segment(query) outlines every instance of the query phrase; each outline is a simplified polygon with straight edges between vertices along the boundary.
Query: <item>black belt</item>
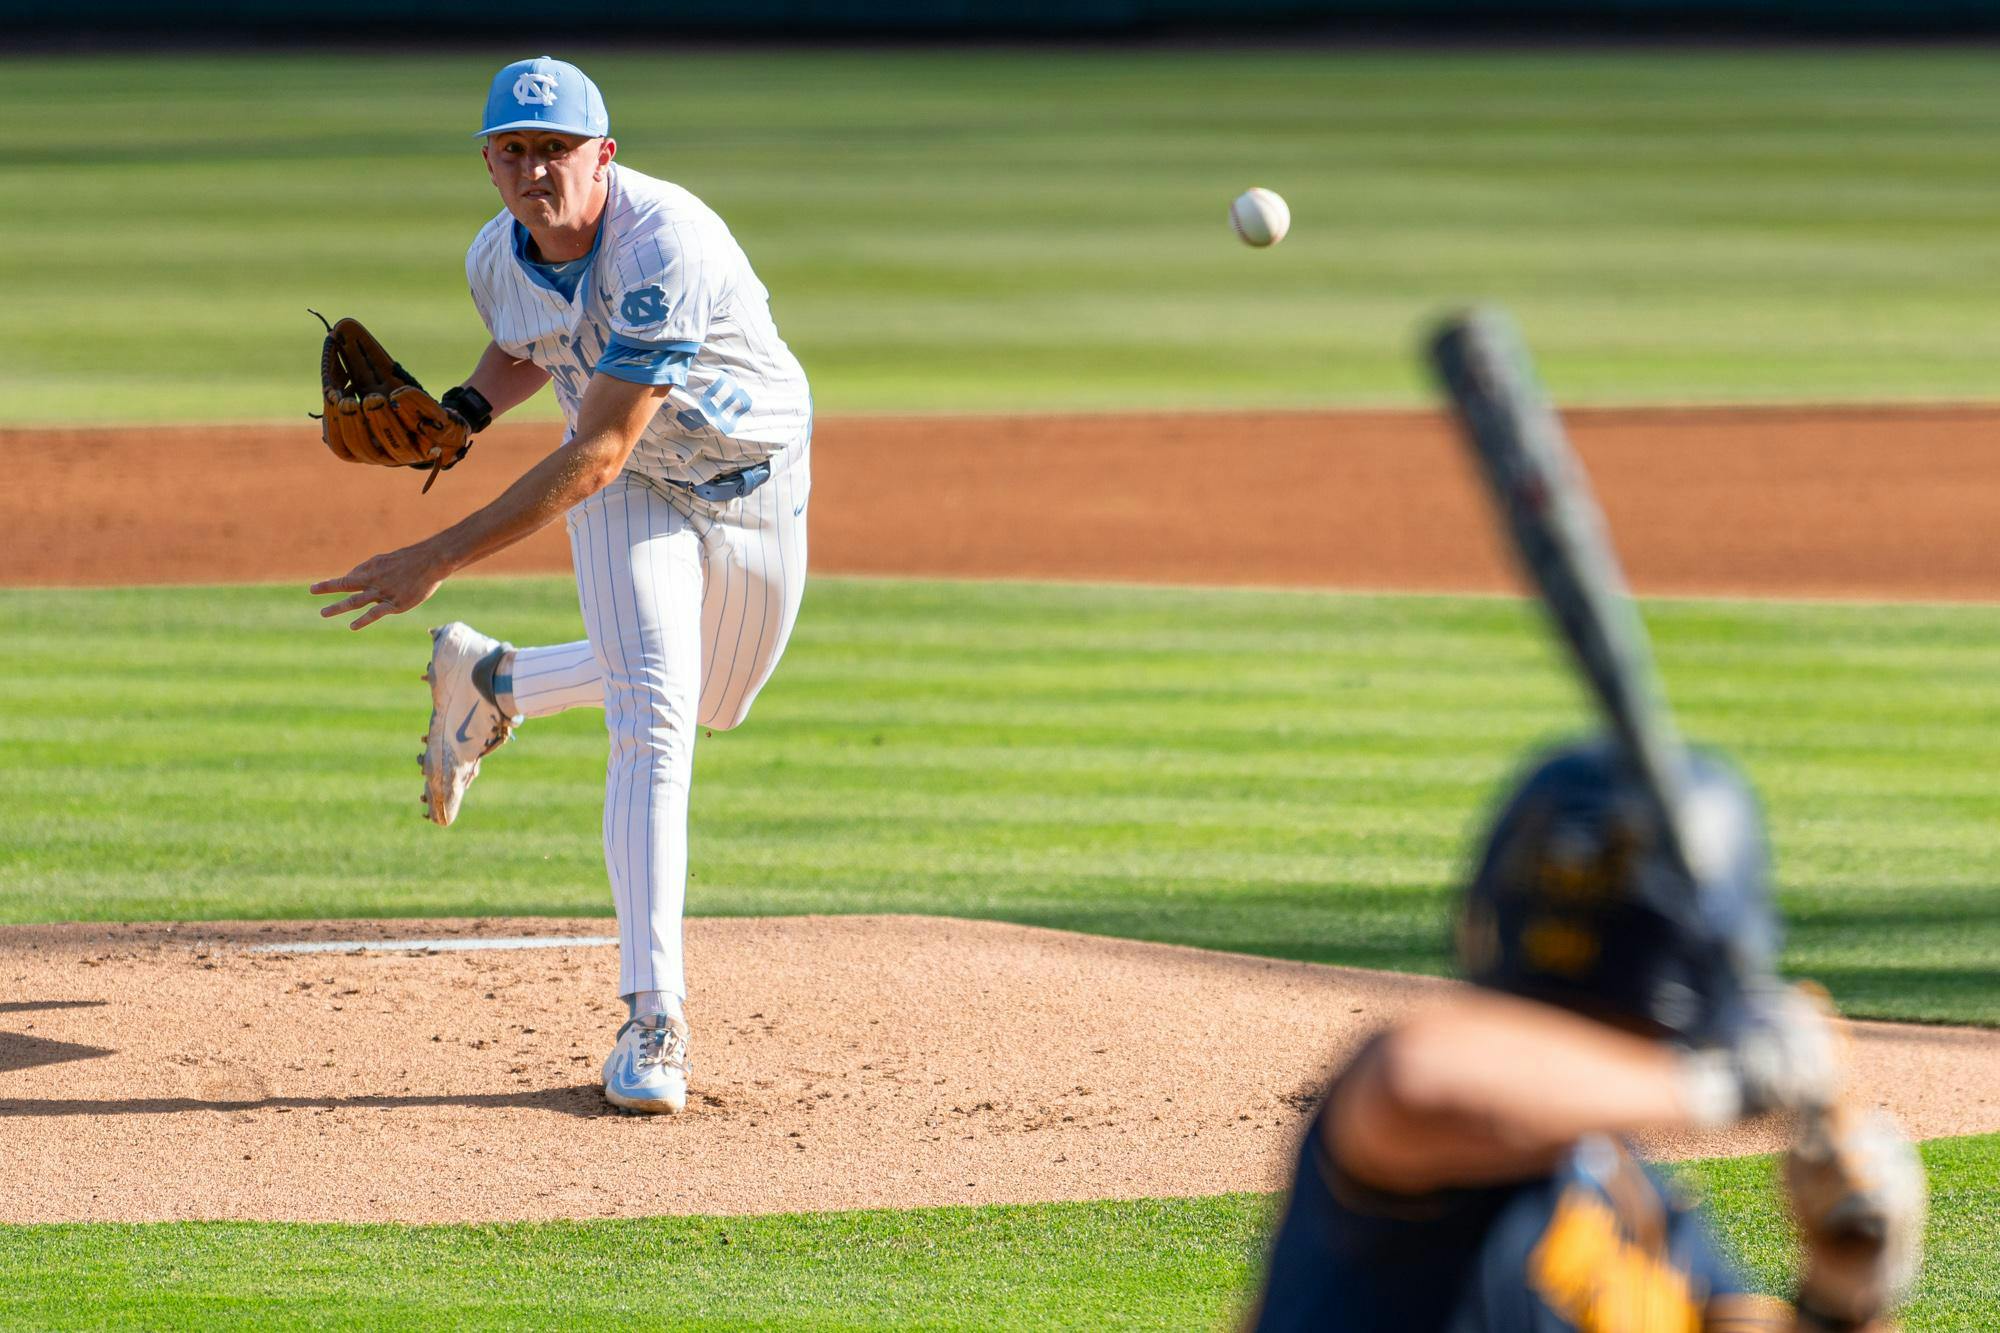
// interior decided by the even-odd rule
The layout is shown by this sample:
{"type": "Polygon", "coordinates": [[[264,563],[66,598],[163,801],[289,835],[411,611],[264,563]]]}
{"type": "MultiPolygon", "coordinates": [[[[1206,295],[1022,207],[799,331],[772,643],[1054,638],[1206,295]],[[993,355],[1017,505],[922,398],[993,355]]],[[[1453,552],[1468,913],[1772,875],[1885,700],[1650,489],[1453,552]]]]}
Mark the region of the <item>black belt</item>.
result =
{"type": "Polygon", "coordinates": [[[731,472],[717,475],[702,484],[673,481],[667,483],[686,490],[703,499],[715,503],[725,503],[749,495],[768,480],[771,474],[771,463],[767,460],[731,472]]]}

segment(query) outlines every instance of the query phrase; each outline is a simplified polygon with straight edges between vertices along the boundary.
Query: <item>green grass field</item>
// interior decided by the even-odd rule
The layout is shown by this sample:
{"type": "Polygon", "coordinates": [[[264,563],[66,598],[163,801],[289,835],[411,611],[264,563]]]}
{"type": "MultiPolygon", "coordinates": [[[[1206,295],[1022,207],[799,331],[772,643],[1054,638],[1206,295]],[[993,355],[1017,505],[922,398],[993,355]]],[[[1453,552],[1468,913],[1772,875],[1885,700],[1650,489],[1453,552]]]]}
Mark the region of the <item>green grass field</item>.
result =
{"type": "MultiPolygon", "coordinates": [[[[1552,387],[1565,400],[1992,397],[2000,334],[1983,274],[2000,265],[2000,59],[1985,51],[1427,54],[1010,52],[715,53],[665,49],[645,54],[573,52],[603,85],[627,162],[688,185],[720,209],[747,245],[826,412],[1407,401],[1421,394],[1409,351],[1417,327],[1438,307],[1480,296],[1510,302],[1537,343],[1552,387]],[[1274,251],[1250,252],[1228,233],[1227,202],[1253,182],[1279,189],[1294,206],[1295,234],[1274,251]]],[[[449,384],[484,342],[462,280],[463,247],[497,206],[471,138],[489,74],[519,49],[479,55],[321,54],[0,59],[0,114],[37,130],[12,156],[0,227],[19,240],[0,255],[0,421],[292,419],[307,410],[320,330],[304,306],[365,316],[420,377],[449,384]]]]}
{"type": "MultiPolygon", "coordinates": [[[[127,1326],[212,1328],[504,1328],[531,1325],[761,1329],[1200,1329],[1235,1320],[1252,1293],[1274,1203],[1263,1195],[1198,1199],[781,1216],[461,1227],[205,1224],[0,1227],[0,1269],[22,1277],[0,1287],[0,1327],[127,1326]]],[[[1928,1266],[1904,1319],[1911,1333],[1983,1330],[2000,1302],[2000,1274],[1993,1266],[2000,1136],[1933,1141],[1924,1151],[1932,1192],[1928,1266]]],[[[1684,1165],[1674,1173],[1708,1198],[1717,1224],[1764,1290],[1790,1291],[1789,1233],[1773,1191],[1769,1157],[1684,1165]]]]}
{"type": "MultiPolygon", "coordinates": [[[[2000,339],[1987,283],[2000,257],[2000,62],[1984,50],[1549,53],[703,52],[572,52],[603,84],[626,162],[692,187],[731,221],[830,413],[1420,402],[1413,337],[1437,309],[1475,297],[1511,304],[1565,402],[1991,398],[2000,339]],[[1228,199],[1254,182],[1289,197],[1295,233],[1268,253],[1238,246],[1223,220],[1228,199]]],[[[697,747],[693,912],[928,911],[1367,966],[1441,971],[1448,897],[1490,796],[1526,748],[1584,725],[1583,702],[1521,603],[1490,599],[818,580],[784,666],[746,729],[697,747]]],[[[568,582],[464,579],[417,617],[354,636],[316,621],[301,588],[0,592],[0,921],[609,912],[598,840],[604,737],[594,714],[539,721],[494,761],[449,835],[417,818],[423,625],[459,615],[526,644],[581,633],[568,582]]],[[[469,138],[489,73],[523,49],[478,54],[0,57],[0,108],[27,125],[0,208],[0,424],[294,419],[310,405],[320,330],[303,307],[364,316],[427,382],[450,383],[484,342],[462,280],[462,249],[496,205],[469,138]]],[[[0,1227],[0,1326],[692,1325],[742,1327],[1195,1327],[1229,1319],[1246,1298],[1272,1203],[1237,1198],[521,1227],[0,1227]]],[[[1786,966],[1826,981],[1849,1013],[2000,1024],[2000,608],[1656,602],[1648,610],[1687,729],[1737,754],[1766,794],[1791,933],[1786,966]]],[[[1987,1330],[2000,1316],[2000,1135],[1932,1143],[1931,1259],[1909,1328],[1987,1330]]],[[[1787,1248],[1762,1160],[1689,1165],[1759,1279],[1782,1288],[1787,1248]]]]}
{"type": "MultiPolygon", "coordinates": [[[[1440,971],[1447,896],[1491,792],[1523,748],[1580,726],[1583,704],[1522,603],[1498,599],[824,579],[816,583],[791,651],[748,727],[699,746],[692,909],[700,913],[897,910],[966,914],[1285,956],[1440,971]]],[[[538,721],[492,762],[454,831],[442,835],[418,819],[414,754],[425,711],[423,623],[463,615],[526,643],[579,632],[567,581],[460,579],[422,615],[356,635],[319,621],[300,588],[0,590],[0,788],[0,920],[607,912],[596,835],[604,740],[594,713],[538,721]],[[471,876],[433,876],[445,843],[471,876]]],[[[1246,1297],[1271,1204],[1241,1199],[523,1227],[302,1227],[267,1225],[0,1228],[0,1321],[16,1326],[514,1325],[583,1319],[637,1326],[661,1317],[651,1294],[670,1276],[678,1318],[713,1327],[1190,1327],[1227,1319],[1246,1297]]],[[[1690,730],[1738,753],[1767,795],[1792,937],[1788,966],[1825,980],[1851,1013],[2000,1022],[2000,850],[1993,843],[2000,608],[1659,601],[1648,607],[1666,673],[1690,730]]],[[[2000,1135],[1931,1145],[1934,1255],[1911,1329],[1976,1329],[2000,1304],[1991,1263],[2000,1135]]],[[[1731,1239],[1764,1283],[1782,1286],[1787,1250],[1764,1165],[1722,1162],[1690,1167],[1712,1190],[1731,1239]]]]}
{"type": "MultiPolygon", "coordinates": [[[[1584,701],[1524,604],[1507,599],[830,580],[816,581],[787,659],[747,727],[697,744],[690,910],[699,914],[906,911],[968,915],[1364,966],[1442,971],[1446,900],[1489,799],[1526,749],[1585,727],[1584,701]]],[[[423,611],[356,635],[318,619],[302,588],[0,591],[0,736],[0,920],[609,913],[597,831],[605,760],[601,714],[536,721],[492,760],[448,835],[421,820],[416,752],[427,714],[425,624],[461,616],[521,643],[560,641],[581,633],[569,582],[459,579],[423,611]]],[[[1665,672],[1689,731],[1737,754],[1766,793],[1792,938],[1787,964],[1824,980],[1852,1012],[2000,1024],[2000,847],[1991,834],[2000,812],[2000,608],[1665,602],[1651,606],[1665,672]]]]}

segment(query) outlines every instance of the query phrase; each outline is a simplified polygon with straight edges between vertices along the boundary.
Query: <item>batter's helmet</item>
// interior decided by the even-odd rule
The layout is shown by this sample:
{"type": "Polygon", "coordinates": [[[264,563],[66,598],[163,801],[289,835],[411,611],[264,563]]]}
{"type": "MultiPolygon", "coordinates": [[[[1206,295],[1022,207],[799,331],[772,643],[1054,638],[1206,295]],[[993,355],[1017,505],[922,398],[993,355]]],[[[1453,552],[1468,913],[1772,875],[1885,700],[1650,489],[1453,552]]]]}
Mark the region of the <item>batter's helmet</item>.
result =
{"type": "Polygon", "coordinates": [[[1468,981],[1641,1029],[1695,1046],[1726,1042],[1742,1021],[1745,987],[1772,974],[1781,929],[1770,900],[1767,845],[1757,802],[1745,781],[1717,756],[1692,755],[1686,820],[1696,874],[1692,879],[1663,850],[1653,808],[1615,745],[1602,742],[1563,748],[1539,762],[1501,809],[1463,902],[1457,929],[1457,955],[1468,981]]]}

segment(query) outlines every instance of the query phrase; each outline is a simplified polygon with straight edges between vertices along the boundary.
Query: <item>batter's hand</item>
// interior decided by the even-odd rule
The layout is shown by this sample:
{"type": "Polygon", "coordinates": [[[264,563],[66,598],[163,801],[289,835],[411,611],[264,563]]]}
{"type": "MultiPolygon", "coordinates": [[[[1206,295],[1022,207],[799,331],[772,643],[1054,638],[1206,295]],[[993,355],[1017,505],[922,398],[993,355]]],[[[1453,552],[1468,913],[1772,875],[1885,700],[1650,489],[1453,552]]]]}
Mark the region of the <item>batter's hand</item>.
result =
{"type": "Polygon", "coordinates": [[[1792,1209],[1806,1243],[1808,1264],[1799,1292],[1799,1303],[1824,1316],[1861,1325],[1897,1304],[1907,1293],[1920,1268],[1927,1191],[1922,1165],[1915,1151],[1886,1112],[1838,1105],[1803,1117],[1797,1140],[1785,1158],[1784,1175],[1792,1209]]]}
{"type": "Polygon", "coordinates": [[[1681,1058],[1684,1098],[1690,1115],[1699,1126],[1715,1127],[1730,1124],[1743,1117],[1773,1111],[1811,1111],[1829,1106],[1838,1098],[1845,1076],[1845,1039],[1825,991],[1809,982],[1788,986],[1774,980],[1753,988],[1745,1001],[1745,1018],[1729,1047],[1686,1052],[1681,1058]]]}
{"type": "Polygon", "coordinates": [[[373,556],[344,575],[316,582],[308,590],[315,595],[343,592],[352,594],[320,609],[321,616],[329,618],[364,607],[368,609],[350,624],[350,629],[359,630],[392,613],[408,612],[430,599],[450,571],[421,543],[398,550],[373,556]]]}
{"type": "Polygon", "coordinates": [[[1750,1017],[1735,1042],[1732,1059],[1743,1090],[1746,1111],[1753,1113],[1775,1110],[1806,1111],[1820,1110],[1836,1102],[1845,1080],[1846,1040],[1827,992],[1812,982],[1789,985],[1773,983],[1753,991],[1749,998],[1750,1017]]]}

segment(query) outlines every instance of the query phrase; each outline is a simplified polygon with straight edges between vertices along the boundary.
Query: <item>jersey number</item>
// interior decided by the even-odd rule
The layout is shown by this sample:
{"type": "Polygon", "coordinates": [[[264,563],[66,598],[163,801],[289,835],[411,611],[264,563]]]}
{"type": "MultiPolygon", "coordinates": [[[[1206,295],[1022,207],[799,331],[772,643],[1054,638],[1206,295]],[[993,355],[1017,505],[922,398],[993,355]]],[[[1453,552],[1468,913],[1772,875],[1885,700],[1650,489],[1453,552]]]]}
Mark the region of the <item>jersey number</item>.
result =
{"type": "Polygon", "coordinates": [[[751,399],[726,375],[719,375],[711,385],[695,407],[677,412],[676,420],[687,431],[697,431],[708,425],[725,435],[751,406],[751,399]]]}

